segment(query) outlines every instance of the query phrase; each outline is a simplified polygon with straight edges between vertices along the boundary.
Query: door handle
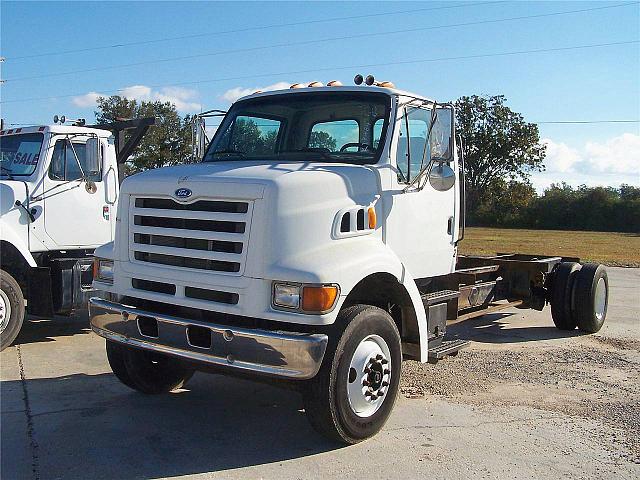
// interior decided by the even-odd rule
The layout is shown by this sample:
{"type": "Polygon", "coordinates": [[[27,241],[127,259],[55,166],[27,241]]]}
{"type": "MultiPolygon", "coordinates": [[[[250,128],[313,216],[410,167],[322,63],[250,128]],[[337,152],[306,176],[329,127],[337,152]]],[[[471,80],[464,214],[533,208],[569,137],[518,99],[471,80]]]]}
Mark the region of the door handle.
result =
{"type": "Polygon", "coordinates": [[[453,233],[453,222],[454,218],[455,217],[451,216],[448,218],[447,229],[447,233],[450,235],[454,234],[453,233]]]}

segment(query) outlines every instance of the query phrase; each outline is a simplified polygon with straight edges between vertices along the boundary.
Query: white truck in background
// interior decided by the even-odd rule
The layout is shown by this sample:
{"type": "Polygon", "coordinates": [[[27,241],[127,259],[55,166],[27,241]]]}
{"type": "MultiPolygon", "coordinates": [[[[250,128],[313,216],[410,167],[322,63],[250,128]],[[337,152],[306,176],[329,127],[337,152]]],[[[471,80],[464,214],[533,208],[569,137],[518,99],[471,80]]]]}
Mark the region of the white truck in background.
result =
{"type": "Polygon", "coordinates": [[[316,430],[339,442],[354,443],[374,435],[388,419],[398,391],[403,358],[434,362],[456,353],[469,342],[462,339],[445,339],[447,324],[510,307],[543,309],[548,302],[557,328],[598,332],[606,317],[609,284],[604,267],[558,256],[506,254],[484,257],[458,256],[458,243],[464,236],[464,167],[455,133],[454,106],[396,89],[391,83],[356,76],[356,86],[343,86],[339,83],[295,85],[286,90],[252,94],[237,101],[226,114],[199,164],[161,168],[128,178],[122,184],[114,242],[96,249],[95,288],[105,291],[105,297],[90,299],[90,320],[93,331],[106,338],[106,354],[115,375],[128,387],[149,394],[166,393],[184,384],[196,370],[233,374],[292,384],[302,392],[308,419],[316,430]]]}
{"type": "Polygon", "coordinates": [[[1,129],[0,134],[0,345],[2,350],[14,341],[21,328],[26,312],[44,317],[71,313],[74,309],[85,308],[92,291],[93,248],[113,240],[119,189],[119,166],[128,158],[148,128],[156,121],[152,118],[117,122],[87,127],[82,119],[65,126],[65,119],[55,117],[53,125],[1,129]],[[126,139],[125,132],[130,130],[134,132],[126,139]]]}

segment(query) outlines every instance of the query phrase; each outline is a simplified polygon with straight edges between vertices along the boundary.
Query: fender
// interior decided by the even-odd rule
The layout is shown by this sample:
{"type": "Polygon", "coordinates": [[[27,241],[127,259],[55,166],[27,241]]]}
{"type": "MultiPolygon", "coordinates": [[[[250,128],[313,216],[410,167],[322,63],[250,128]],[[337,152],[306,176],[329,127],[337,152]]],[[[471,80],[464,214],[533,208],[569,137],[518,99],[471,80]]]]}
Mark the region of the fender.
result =
{"type": "Polygon", "coordinates": [[[37,263],[31,253],[25,240],[18,235],[13,228],[4,221],[4,217],[0,221],[1,240],[10,244],[15,247],[30,267],[37,267],[37,263]]]}
{"type": "Polygon", "coordinates": [[[372,235],[338,241],[320,249],[284,259],[267,272],[269,277],[275,279],[284,278],[305,283],[335,283],[338,278],[341,290],[339,302],[334,311],[335,317],[350,292],[362,279],[377,273],[386,273],[395,277],[405,288],[411,300],[416,315],[420,340],[420,355],[422,363],[428,361],[428,331],[426,313],[419,291],[413,277],[392,250],[380,241],[378,237],[372,235]]]}

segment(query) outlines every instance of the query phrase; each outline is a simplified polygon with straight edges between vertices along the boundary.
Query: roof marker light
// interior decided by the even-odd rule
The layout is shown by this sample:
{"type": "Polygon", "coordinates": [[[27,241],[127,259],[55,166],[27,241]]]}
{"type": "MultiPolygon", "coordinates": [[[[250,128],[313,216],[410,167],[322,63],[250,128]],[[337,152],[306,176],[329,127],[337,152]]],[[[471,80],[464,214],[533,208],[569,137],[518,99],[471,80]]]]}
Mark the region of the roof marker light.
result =
{"type": "Polygon", "coordinates": [[[304,85],[299,83],[294,83],[296,84],[292,84],[289,88],[291,89],[304,88],[304,85]]]}
{"type": "Polygon", "coordinates": [[[342,82],[341,82],[337,80],[332,80],[327,83],[327,86],[332,87],[342,86],[343,85],[342,82]]]}
{"type": "Polygon", "coordinates": [[[325,85],[321,82],[317,81],[314,81],[310,83],[309,82],[308,87],[322,87],[325,85]]]}
{"type": "Polygon", "coordinates": [[[382,87],[385,88],[395,88],[395,86],[393,82],[387,81],[383,81],[381,82],[376,82],[376,86],[382,87]]]}

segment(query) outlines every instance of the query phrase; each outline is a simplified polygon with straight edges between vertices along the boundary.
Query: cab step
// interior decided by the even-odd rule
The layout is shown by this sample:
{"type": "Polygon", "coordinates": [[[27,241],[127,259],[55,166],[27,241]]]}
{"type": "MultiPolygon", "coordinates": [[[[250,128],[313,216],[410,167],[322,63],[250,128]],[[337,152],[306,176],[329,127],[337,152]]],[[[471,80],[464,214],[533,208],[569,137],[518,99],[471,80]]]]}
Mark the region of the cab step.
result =
{"type": "Polygon", "coordinates": [[[421,295],[424,305],[426,306],[444,302],[454,299],[460,296],[460,292],[452,290],[444,290],[436,292],[426,293],[421,295]]]}
{"type": "Polygon", "coordinates": [[[455,356],[461,349],[465,348],[470,345],[470,340],[455,339],[457,340],[442,341],[439,345],[429,349],[428,354],[428,363],[436,363],[447,356],[455,356]]]}

